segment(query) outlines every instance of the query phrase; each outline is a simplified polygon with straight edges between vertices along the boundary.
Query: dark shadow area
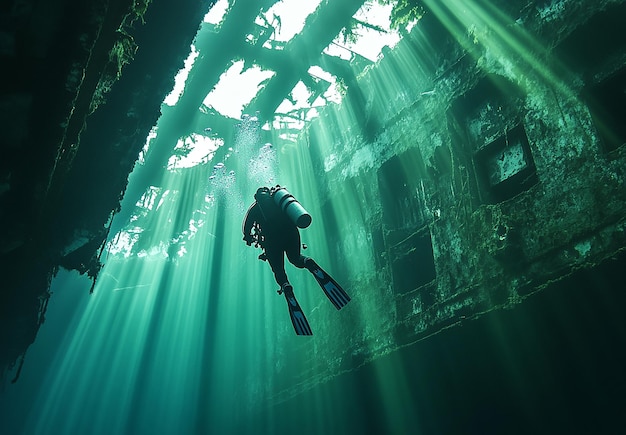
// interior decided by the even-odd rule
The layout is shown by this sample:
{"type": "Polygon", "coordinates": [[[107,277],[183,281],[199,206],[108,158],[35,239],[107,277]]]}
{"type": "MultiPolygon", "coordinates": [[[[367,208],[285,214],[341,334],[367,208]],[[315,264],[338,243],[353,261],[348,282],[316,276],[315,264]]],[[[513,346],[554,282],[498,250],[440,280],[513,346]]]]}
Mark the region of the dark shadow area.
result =
{"type": "Polygon", "coordinates": [[[327,426],[329,433],[485,434],[609,434],[624,433],[626,426],[624,390],[626,386],[626,319],[622,309],[626,304],[624,269],[626,254],[616,260],[611,260],[591,271],[581,271],[533,296],[512,310],[494,311],[391,354],[279,406],[279,413],[285,416],[277,433],[313,433],[327,426]],[[388,403],[381,391],[387,381],[384,374],[389,374],[388,385],[395,387],[393,379],[400,370],[406,374],[403,389],[410,391],[411,401],[388,403]],[[321,398],[330,398],[334,406],[331,422],[312,421],[321,414],[302,410],[317,406],[321,398]]]}
{"type": "Polygon", "coordinates": [[[595,125],[601,140],[602,149],[606,152],[610,152],[615,150],[626,143],[626,124],[623,119],[626,119],[626,67],[594,86],[590,86],[585,95],[588,101],[591,114],[595,125]]]}

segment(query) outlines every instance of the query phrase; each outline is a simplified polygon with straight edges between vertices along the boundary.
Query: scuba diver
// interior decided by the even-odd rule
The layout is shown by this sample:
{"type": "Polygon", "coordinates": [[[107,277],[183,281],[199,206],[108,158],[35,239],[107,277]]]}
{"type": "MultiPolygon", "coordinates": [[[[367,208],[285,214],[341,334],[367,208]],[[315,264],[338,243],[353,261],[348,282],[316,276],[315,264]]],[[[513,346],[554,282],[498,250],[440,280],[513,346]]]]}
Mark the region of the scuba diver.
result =
{"type": "Polygon", "coordinates": [[[293,196],[283,187],[277,185],[273,187],[260,187],[254,196],[255,201],[250,207],[245,217],[242,228],[244,241],[250,246],[260,247],[264,250],[259,259],[268,262],[280,287],[278,294],[284,294],[286,298],[292,323],[297,335],[312,335],[311,328],[294,295],[293,288],[289,282],[285,270],[284,257],[285,253],[290,262],[298,268],[306,268],[311,272],[326,295],[338,310],[347,304],[351,300],[348,295],[334,279],[327,274],[314,260],[301,254],[301,241],[298,228],[305,228],[309,226],[312,220],[311,216],[293,196]]]}

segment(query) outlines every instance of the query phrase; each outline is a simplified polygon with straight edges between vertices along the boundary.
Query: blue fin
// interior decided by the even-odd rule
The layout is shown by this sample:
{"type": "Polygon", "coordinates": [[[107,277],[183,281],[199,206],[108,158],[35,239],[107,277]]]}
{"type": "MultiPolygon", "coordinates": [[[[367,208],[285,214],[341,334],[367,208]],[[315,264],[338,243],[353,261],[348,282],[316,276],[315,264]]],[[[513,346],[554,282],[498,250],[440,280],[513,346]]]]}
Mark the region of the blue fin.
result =
{"type": "Polygon", "coordinates": [[[289,310],[290,315],[293,326],[297,335],[313,335],[309,324],[293,292],[293,289],[289,286],[290,287],[285,287],[284,292],[289,310]]]}
{"type": "Polygon", "coordinates": [[[345,306],[351,299],[349,295],[345,292],[341,286],[313,260],[309,258],[306,266],[313,275],[320,286],[328,298],[338,310],[345,306]]]}

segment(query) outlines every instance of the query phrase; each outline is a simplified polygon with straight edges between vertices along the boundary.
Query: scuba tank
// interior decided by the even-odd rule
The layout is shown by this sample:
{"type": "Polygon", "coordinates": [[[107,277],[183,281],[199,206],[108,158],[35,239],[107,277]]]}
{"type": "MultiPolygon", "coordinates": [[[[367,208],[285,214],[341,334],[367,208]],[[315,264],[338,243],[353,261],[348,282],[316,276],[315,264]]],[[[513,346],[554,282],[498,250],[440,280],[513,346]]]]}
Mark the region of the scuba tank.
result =
{"type": "Polygon", "coordinates": [[[299,228],[305,228],[311,225],[312,220],[311,216],[291,193],[286,189],[277,185],[273,195],[276,204],[280,209],[289,219],[292,222],[299,228]]]}
{"type": "Polygon", "coordinates": [[[286,216],[299,228],[306,228],[311,224],[312,218],[311,216],[304,208],[294,197],[294,196],[283,187],[277,186],[273,190],[273,198],[275,203],[286,216]]]}
{"type": "Polygon", "coordinates": [[[258,189],[254,197],[260,207],[261,212],[265,220],[269,222],[278,222],[286,218],[300,228],[307,228],[313,219],[303,207],[284,187],[278,185],[272,188],[262,187],[258,189]]]}

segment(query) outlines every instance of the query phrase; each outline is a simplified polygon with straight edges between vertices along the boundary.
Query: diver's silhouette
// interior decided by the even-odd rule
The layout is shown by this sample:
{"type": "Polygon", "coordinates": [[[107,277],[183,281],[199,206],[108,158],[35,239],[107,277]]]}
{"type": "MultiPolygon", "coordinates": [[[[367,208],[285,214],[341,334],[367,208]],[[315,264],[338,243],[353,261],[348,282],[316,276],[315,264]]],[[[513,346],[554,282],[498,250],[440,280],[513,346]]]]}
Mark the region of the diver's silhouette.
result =
{"type": "Polygon", "coordinates": [[[260,255],[259,259],[268,261],[280,288],[278,294],[284,293],[287,301],[292,322],[297,335],[312,335],[311,329],[293,293],[293,288],[289,282],[285,271],[284,256],[297,268],[306,268],[311,272],[324,292],[337,309],[340,309],[350,301],[350,297],[314,260],[301,254],[301,241],[298,227],[305,228],[311,224],[311,217],[297,200],[283,187],[278,185],[274,187],[260,187],[254,196],[255,201],[249,209],[243,223],[243,240],[250,246],[261,247],[264,252],[260,255]]]}

